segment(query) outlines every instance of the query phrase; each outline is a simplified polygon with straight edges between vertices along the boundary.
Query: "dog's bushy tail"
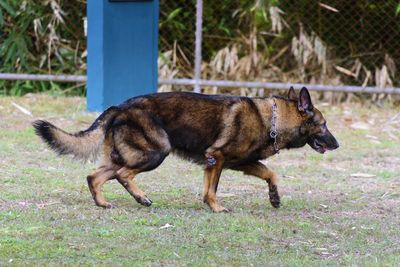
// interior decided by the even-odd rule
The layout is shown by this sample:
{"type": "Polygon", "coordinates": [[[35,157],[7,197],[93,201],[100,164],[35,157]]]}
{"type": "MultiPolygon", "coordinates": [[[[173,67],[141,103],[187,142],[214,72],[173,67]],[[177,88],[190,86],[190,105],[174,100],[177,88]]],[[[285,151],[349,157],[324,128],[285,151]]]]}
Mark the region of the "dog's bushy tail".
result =
{"type": "Polygon", "coordinates": [[[96,158],[102,145],[103,144],[107,127],[113,120],[118,112],[118,108],[114,107],[111,107],[101,114],[88,129],[74,133],[68,133],[52,124],[49,122],[42,120],[38,120],[32,123],[37,135],[45,142],[56,152],[61,155],[66,155],[68,154],[73,155],[77,158],[85,160],[92,158],[96,158]]]}

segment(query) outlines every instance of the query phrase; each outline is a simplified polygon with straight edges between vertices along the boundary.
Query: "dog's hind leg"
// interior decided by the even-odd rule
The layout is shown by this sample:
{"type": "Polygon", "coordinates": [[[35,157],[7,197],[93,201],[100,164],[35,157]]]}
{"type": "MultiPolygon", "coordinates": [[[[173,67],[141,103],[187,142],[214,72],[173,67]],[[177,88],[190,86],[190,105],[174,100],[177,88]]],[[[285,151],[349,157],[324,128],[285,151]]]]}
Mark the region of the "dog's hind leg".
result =
{"type": "Polygon", "coordinates": [[[101,186],[107,181],[115,178],[116,173],[114,169],[106,167],[107,166],[101,166],[94,172],[91,175],[87,176],[87,180],[89,188],[90,191],[97,206],[99,206],[105,208],[110,208],[113,206],[109,203],[108,203],[104,197],[101,192],[101,186]]]}
{"type": "Polygon", "coordinates": [[[135,177],[140,171],[124,167],[117,171],[117,179],[120,184],[134,197],[137,202],[145,206],[150,206],[153,202],[148,198],[144,192],[139,189],[134,180],[135,177]]]}
{"type": "Polygon", "coordinates": [[[203,201],[215,212],[228,212],[229,210],[220,205],[217,200],[216,195],[219,181],[223,166],[224,159],[221,153],[210,153],[206,155],[206,165],[204,177],[204,182],[203,201]]]}
{"type": "Polygon", "coordinates": [[[269,197],[271,205],[275,208],[279,208],[280,204],[280,198],[277,187],[277,175],[263,164],[260,162],[256,162],[248,164],[232,167],[231,169],[242,171],[245,173],[243,174],[251,175],[259,178],[268,182],[269,188],[269,197]]]}
{"type": "Polygon", "coordinates": [[[135,176],[139,173],[152,170],[159,166],[168,154],[160,151],[135,151],[131,148],[131,152],[128,154],[125,147],[124,156],[141,154],[140,158],[135,160],[134,158],[124,159],[126,165],[117,171],[116,178],[121,185],[134,197],[137,202],[145,206],[149,206],[153,203],[146,195],[144,192],[139,189],[134,180],[135,176]]]}
{"type": "Polygon", "coordinates": [[[139,203],[145,206],[150,206],[152,202],[143,191],[139,189],[134,181],[135,176],[139,173],[152,170],[158,167],[169,153],[171,149],[167,133],[151,119],[149,115],[140,110],[136,111],[131,111],[129,118],[121,118],[116,121],[113,130],[113,150],[111,153],[111,160],[116,164],[124,166],[117,171],[117,180],[135,199],[139,203]]]}

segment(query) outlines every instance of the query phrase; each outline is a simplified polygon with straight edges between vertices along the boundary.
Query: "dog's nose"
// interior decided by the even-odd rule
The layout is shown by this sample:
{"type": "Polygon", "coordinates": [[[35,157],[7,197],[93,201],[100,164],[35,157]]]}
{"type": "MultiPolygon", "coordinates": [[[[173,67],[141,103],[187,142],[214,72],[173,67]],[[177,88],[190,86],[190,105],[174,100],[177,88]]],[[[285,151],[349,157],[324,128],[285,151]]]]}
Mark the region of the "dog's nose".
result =
{"type": "Polygon", "coordinates": [[[333,149],[335,149],[339,148],[339,142],[338,144],[337,140],[335,140],[332,146],[333,149]]]}

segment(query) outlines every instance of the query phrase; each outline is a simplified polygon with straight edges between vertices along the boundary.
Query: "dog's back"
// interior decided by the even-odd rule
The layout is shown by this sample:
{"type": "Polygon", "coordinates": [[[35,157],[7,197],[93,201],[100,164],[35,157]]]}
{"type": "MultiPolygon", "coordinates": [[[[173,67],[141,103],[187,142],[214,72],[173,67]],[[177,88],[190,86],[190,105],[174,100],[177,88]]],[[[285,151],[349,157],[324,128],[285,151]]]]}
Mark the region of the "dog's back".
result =
{"type": "MultiPolygon", "coordinates": [[[[260,113],[252,100],[244,97],[212,96],[189,93],[163,93],[130,99],[118,107],[122,110],[115,118],[107,139],[114,148],[113,152],[114,158],[122,161],[125,157],[119,150],[126,150],[121,146],[121,142],[129,142],[130,146],[151,151],[163,151],[163,155],[156,155],[160,158],[172,151],[180,155],[199,163],[204,163],[204,156],[208,149],[222,149],[227,156],[226,161],[227,165],[232,154],[231,160],[238,161],[238,155],[244,157],[249,154],[265,141],[266,132],[260,113]],[[124,137],[120,137],[123,132],[124,137]]],[[[128,152],[126,158],[133,158],[128,152]]]]}

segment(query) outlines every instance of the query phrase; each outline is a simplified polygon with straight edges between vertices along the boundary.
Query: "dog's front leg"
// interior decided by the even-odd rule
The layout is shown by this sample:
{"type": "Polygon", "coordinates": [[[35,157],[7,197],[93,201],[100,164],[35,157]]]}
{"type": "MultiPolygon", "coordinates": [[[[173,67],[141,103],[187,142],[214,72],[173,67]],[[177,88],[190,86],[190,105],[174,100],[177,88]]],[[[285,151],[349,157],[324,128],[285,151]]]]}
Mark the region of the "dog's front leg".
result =
{"type": "Polygon", "coordinates": [[[268,182],[269,188],[269,197],[271,205],[275,208],[279,208],[280,206],[280,198],[277,187],[277,175],[263,164],[260,162],[255,162],[249,164],[238,166],[233,167],[232,169],[242,171],[245,173],[243,174],[251,175],[259,178],[268,182]]]}
{"type": "Polygon", "coordinates": [[[211,153],[206,153],[206,165],[204,177],[204,181],[203,200],[214,212],[228,212],[228,210],[219,204],[216,197],[216,193],[218,188],[219,179],[222,171],[224,160],[222,153],[216,152],[211,153]]]}

